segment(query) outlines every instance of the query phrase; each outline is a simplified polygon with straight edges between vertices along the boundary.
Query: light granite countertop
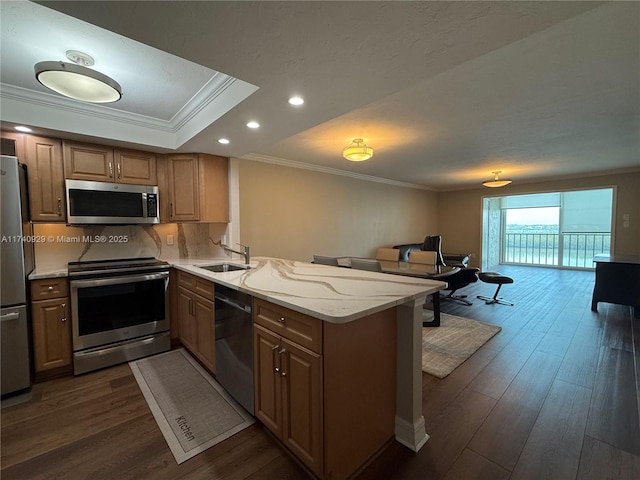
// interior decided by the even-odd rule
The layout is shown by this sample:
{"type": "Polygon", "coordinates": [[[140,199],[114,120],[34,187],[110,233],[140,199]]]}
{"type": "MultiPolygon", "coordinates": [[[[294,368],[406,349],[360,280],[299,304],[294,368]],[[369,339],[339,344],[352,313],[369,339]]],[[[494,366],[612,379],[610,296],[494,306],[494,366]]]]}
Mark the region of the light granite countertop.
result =
{"type": "MultiPolygon", "coordinates": [[[[228,262],[223,260],[173,264],[176,268],[282,306],[333,323],[345,323],[404,303],[422,298],[445,287],[445,282],[359,270],[265,257],[255,257],[251,263],[252,269],[217,273],[200,268],[196,265],[223,263],[228,262]]],[[[242,264],[241,260],[228,263],[242,264]]]]}
{"type": "MultiPolygon", "coordinates": [[[[196,259],[164,259],[173,267],[287,308],[333,323],[345,323],[404,303],[422,298],[445,287],[446,283],[438,281],[337,267],[266,257],[253,257],[250,269],[217,273],[203,269],[198,266],[226,263],[243,265],[243,261],[224,258],[196,259]]],[[[68,276],[66,267],[33,270],[29,276],[30,280],[68,276]]]]}

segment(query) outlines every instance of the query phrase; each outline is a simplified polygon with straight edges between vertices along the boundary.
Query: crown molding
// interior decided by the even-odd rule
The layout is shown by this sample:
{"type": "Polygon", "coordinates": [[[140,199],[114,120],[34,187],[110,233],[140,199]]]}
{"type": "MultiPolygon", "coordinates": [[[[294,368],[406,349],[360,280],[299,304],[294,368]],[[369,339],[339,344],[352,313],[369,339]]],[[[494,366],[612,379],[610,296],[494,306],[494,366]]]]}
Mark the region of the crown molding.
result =
{"type": "Polygon", "coordinates": [[[338,169],[290,160],[277,157],[251,153],[238,158],[242,160],[249,160],[289,167],[313,171],[327,174],[353,178],[359,180],[385,184],[402,187],[430,191],[436,191],[432,188],[427,186],[392,180],[374,176],[360,174],[338,169]]]}
{"type": "Polygon", "coordinates": [[[56,94],[52,94],[0,83],[0,99],[3,111],[3,120],[46,128],[125,141],[143,142],[143,144],[174,149],[178,148],[217,120],[256,91],[259,87],[230,76],[218,72],[169,120],[165,120],[122,110],[104,105],[100,105],[75,101],[56,94]]]}
{"type": "Polygon", "coordinates": [[[52,108],[67,112],[71,114],[93,118],[98,118],[148,128],[152,128],[169,132],[175,131],[170,122],[163,120],[135,113],[122,111],[108,106],[80,102],[68,99],[59,95],[40,92],[2,83],[0,87],[0,98],[26,103],[37,107],[52,108]]]}

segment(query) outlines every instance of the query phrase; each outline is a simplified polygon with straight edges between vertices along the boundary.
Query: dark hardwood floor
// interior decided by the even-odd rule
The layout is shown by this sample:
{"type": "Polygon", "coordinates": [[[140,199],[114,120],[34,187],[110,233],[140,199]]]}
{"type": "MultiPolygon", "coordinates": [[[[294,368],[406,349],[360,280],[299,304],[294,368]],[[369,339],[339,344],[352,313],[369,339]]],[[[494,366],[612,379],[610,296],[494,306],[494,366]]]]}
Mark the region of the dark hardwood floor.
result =
{"type": "MultiPolygon", "coordinates": [[[[499,271],[514,278],[515,284],[503,286],[501,294],[516,306],[486,305],[475,295],[492,295],[496,286],[476,282],[458,293],[467,293],[474,302],[470,307],[444,300],[442,311],[499,325],[503,330],[444,380],[423,374],[423,410],[430,439],[418,454],[394,442],[358,476],[359,480],[398,479],[492,480],[503,479],[640,479],[640,432],[638,383],[640,379],[640,320],[633,320],[631,308],[601,303],[597,313],[589,311],[594,273],[523,267],[499,267],[499,271]]],[[[176,464],[127,365],[122,365],[81,376],[61,378],[33,386],[31,401],[2,409],[1,442],[1,479],[252,479],[305,479],[309,477],[258,424],[251,427],[180,465],[176,464]]]]}

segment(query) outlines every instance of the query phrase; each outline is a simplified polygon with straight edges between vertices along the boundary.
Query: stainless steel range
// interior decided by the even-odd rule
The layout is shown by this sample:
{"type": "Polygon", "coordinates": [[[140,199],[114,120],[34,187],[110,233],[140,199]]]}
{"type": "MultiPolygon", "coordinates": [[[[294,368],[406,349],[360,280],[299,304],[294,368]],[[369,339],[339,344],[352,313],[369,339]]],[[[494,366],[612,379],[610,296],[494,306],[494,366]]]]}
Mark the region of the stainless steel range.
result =
{"type": "Polygon", "coordinates": [[[169,264],[154,258],[136,258],[78,262],[69,262],[68,273],[70,278],[74,361],[74,375],[170,350],[168,295],[169,264]]]}

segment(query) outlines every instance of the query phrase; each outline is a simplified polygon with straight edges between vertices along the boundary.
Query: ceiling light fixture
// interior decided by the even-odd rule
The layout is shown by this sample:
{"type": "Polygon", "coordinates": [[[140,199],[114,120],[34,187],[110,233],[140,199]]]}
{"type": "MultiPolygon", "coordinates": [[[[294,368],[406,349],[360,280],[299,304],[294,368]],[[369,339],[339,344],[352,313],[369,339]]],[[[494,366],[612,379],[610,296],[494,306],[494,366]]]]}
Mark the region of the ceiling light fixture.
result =
{"type": "Polygon", "coordinates": [[[300,97],[296,96],[292,97],[288,100],[288,103],[294,106],[299,106],[304,104],[304,99],[300,97]]]}
{"type": "Polygon", "coordinates": [[[248,128],[255,129],[259,128],[259,123],[255,121],[251,121],[246,124],[246,125],[248,128]]]}
{"type": "Polygon", "coordinates": [[[353,161],[364,161],[370,159],[373,155],[373,149],[365,144],[363,138],[355,138],[350,145],[346,147],[343,151],[343,157],[348,160],[353,161]]]}
{"type": "Polygon", "coordinates": [[[17,131],[27,133],[33,132],[31,131],[33,130],[25,126],[16,126],[13,128],[17,131]]]}
{"type": "Polygon", "coordinates": [[[510,180],[500,180],[499,178],[499,174],[503,172],[501,171],[493,171],[494,176],[494,180],[488,181],[483,182],[482,184],[483,186],[493,188],[505,186],[513,182],[510,180]]]}
{"type": "Polygon", "coordinates": [[[225,145],[230,143],[231,142],[227,139],[226,138],[222,138],[218,139],[218,141],[220,144],[225,144],[225,145]]]}
{"type": "Polygon", "coordinates": [[[37,63],[34,67],[36,79],[44,86],[64,96],[77,100],[94,103],[110,103],[118,101],[122,97],[121,87],[117,82],[108,76],[87,67],[94,65],[95,61],[90,55],[69,49],[66,53],[67,58],[74,63],[66,63],[58,61],[45,61],[37,63]]]}

